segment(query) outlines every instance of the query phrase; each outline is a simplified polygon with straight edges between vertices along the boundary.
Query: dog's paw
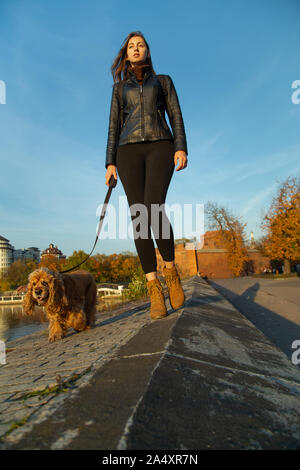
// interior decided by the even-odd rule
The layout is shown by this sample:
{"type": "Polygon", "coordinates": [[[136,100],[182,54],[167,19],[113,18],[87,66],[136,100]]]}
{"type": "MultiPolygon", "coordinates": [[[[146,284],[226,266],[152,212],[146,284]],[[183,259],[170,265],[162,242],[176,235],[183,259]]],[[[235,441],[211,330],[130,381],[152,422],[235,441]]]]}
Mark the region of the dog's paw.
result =
{"type": "Polygon", "coordinates": [[[63,338],[65,336],[61,333],[55,333],[57,334],[53,334],[48,337],[48,342],[55,342],[55,341],[63,338]]]}

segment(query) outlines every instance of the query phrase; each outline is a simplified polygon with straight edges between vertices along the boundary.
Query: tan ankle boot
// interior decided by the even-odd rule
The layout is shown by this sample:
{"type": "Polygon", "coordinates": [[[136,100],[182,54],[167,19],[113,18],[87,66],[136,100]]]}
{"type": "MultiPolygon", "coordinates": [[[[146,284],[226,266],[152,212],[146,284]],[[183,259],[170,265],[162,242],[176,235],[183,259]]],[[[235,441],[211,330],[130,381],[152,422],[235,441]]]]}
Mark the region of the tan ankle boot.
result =
{"type": "Polygon", "coordinates": [[[169,292],[169,298],[171,306],[174,310],[180,307],[184,304],[185,299],[185,295],[183,290],[178,272],[176,266],[174,266],[171,268],[164,267],[163,272],[165,279],[169,292]]]}
{"type": "Polygon", "coordinates": [[[163,288],[158,278],[153,280],[147,281],[147,286],[148,292],[150,296],[151,305],[150,312],[150,317],[153,319],[158,319],[167,316],[167,311],[165,303],[165,300],[163,292],[163,288]]]}

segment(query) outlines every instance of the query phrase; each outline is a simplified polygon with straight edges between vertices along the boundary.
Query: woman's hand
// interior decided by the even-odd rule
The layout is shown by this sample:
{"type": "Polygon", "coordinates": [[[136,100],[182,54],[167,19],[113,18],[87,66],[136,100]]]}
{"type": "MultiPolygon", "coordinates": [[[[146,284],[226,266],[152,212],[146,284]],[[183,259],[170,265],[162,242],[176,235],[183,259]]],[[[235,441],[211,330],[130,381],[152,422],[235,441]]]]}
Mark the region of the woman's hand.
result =
{"type": "Polygon", "coordinates": [[[176,169],[176,171],[186,168],[187,164],[187,156],[185,151],[179,150],[180,151],[176,151],[174,155],[174,161],[175,167],[178,161],[179,161],[179,165],[176,169]]]}
{"type": "Polygon", "coordinates": [[[106,182],[105,183],[108,187],[109,185],[109,181],[111,177],[112,174],[117,181],[117,175],[116,166],[111,164],[107,166],[107,169],[105,177],[106,182]]]}

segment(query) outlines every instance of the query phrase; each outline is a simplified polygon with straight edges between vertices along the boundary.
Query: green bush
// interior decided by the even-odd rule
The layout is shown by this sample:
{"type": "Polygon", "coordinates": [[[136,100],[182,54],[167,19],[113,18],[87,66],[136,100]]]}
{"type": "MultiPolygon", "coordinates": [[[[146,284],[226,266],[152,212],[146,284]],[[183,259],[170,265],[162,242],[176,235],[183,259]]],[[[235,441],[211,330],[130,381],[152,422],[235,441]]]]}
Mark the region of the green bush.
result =
{"type": "Polygon", "coordinates": [[[144,273],[141,267],[139,266],[133,274],[128,286],[123,292],[123,296],[126,298],[136,298],[147,297],[148,293],[146,283],[146,278],[144,273]]]}

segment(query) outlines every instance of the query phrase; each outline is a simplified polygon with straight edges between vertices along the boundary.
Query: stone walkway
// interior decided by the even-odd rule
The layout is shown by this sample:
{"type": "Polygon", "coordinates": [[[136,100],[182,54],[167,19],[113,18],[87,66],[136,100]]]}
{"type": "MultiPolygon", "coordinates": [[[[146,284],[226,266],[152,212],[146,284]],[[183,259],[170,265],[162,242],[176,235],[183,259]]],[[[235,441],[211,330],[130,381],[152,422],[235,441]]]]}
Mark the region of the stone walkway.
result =
{"type": "MultiPolygon", "coordinates": [[[[96,371],[115,356],[119,348],[130,340],[144,326],[152,322],[149,316],[149,301],[138,301],[131,302],[111,311],[102,312],[98,314],[96,324],[93,329],[78,333],[70,329],[67,336],[62,340],[52,343],[48,343],[48,330],[43,330],[10,342],[6,344],[6,365],[0,365],[0,446],[5,442],[14,442],[14,435],[19,438],[28,423],[33,424],[40,417],[49,401],[54,412],[56,402],[60,404],[81,386],[87,383],[96,371]]],[[[170,308],[169,300],[166,301],[167,308],[170,308]]]]}
{"type": "MultiPolygon", "coordinates": [[[[58,396],[57,392],[41,394],[49,389],[57,389],[59,385],[62,390],[74,387],[88,379],[91,372],[102,365],[113,356],[115,349],[125,343],[144,325],[151,321],[147,314],[149,303],[141,302],[135,302],[137,306],[129,308],[124,306],[111,312],[98,313],[95,328],[79,333],[69,330],[67,337],[60,341],[48,344],[48,329],[18,339],[7,344],[6,365],[2,365],[0,371],[0,436],[5,435],[11,428],[26,422],[33,414],[37,414],[41,407],[58,396]]],[[[65,397],[67,393],[61,392],[65,397]]]]}

